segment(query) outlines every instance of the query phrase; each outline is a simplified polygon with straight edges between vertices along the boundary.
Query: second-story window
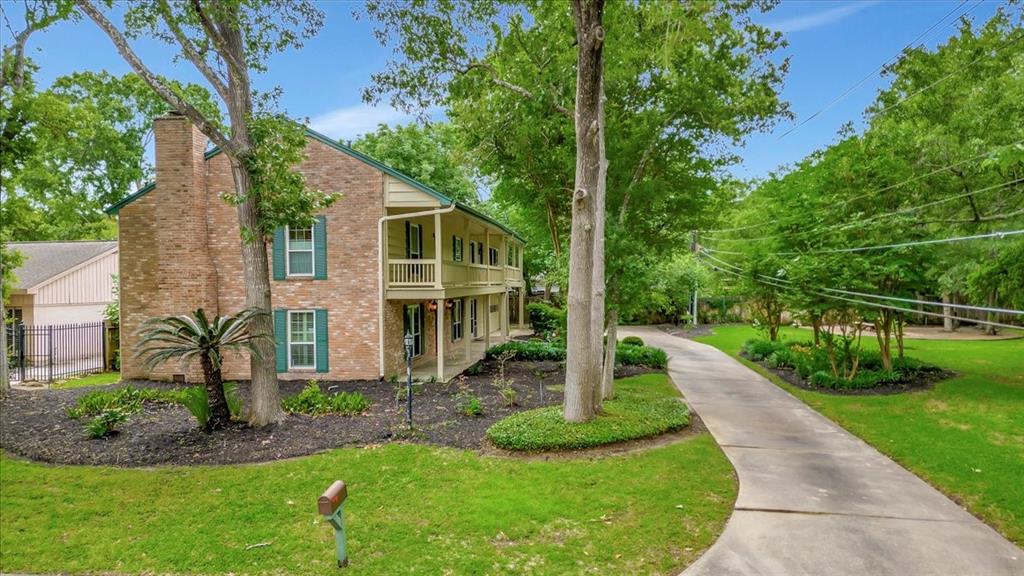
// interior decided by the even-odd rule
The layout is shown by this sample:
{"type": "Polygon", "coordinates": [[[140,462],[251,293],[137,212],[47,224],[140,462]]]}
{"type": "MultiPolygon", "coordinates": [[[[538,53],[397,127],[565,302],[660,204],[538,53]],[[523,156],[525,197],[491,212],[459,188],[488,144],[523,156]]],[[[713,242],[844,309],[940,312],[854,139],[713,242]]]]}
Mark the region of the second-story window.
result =
{"type": "Polygon", "coordinates": [[[491,266],[497,266],[499,262],[499,252],[497,248],[490,247],[489,252],[489,262],[491,266]]]}
{"type": "Polygon", "coordinates": [[[312,228],[304,228],[288,227],[286,252],[287,256],[287,275],[292,276],[314,276],[314,237],[312,228]]]}
{"type": "Polygon", "coordinates": [[[452,257],[453,261],[458,262],[463,262],[463,238],[457,236],[453,236],[452,251],[452,257]]]}

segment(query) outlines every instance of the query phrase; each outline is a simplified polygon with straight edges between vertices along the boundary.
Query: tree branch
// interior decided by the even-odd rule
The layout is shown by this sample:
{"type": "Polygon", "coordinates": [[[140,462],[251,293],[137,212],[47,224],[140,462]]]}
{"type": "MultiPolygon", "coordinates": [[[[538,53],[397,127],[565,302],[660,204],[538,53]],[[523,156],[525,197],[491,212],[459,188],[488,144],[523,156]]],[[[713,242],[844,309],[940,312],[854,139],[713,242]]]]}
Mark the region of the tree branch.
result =
{"type": "MultiPolygon", "coordinates": [[[[535,100],[540,100],[534,93],[523,87],[500,78],[497,73],[491,65],[481,62],[471,62],[457,71],[464,74],[474,69],[481,69],[487,71],[493,84],[507,89],[525,98],[535,100]]],[[[574,118],[574,112],[555,101],[551,99],[550,105],[561,114],[571,118],[574,118]]]]}
{"type": "Polygon", "coordinates": [[[126,38],[90,0],[75,0],[77,7],[98,25],[110,38],[121,55],[132,68],[155,92],[178,112],[186,117],[218,146],[227,153],[232,154],[236,151],[233,141],[226,137],[216,125],[208,119],[197,109],[164,84],[153,72],[149,70],[132,49],[126,38]]]}
{"type": "Polygon", "coordinates": [[[239,62],[234,58],[233,54],[227,47],[227,40],[217,28],[206,13],[201,4],[200,0],[192,0],[191,4],[199,20],[204,31],[214,44],[218,52],[225,60],[228,66],[233,69],[236,73],[241,73],[247,69],[244,62],[239,62]]]}
{"type": "Polygon", "coordinates": [[[228,99],[228,92],[227,87],[223,79],[211,68],[192,42],[184,33],[173,17],[167,0],[159,0],[159,11],[165,23],[178,41],[186,58],[200,71],[224,100],[228,99]]]}

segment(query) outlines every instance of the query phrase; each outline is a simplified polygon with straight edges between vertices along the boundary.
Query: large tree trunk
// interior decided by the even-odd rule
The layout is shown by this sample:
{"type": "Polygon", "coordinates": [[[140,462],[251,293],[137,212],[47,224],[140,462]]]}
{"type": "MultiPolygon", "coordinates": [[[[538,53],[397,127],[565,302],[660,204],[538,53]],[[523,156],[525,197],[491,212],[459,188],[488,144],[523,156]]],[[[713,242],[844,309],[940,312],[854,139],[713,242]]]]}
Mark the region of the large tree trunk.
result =
{"type": "MultiPolygon", "coordinates": [[[[279,422],[285,418],[281,407],[276,367],[269,268],[266,244],[262,234],[253,234],[250,239],[244,230],[260,230],[255,203],[250,199],[238,204],[237,209],[238,220],[243,231],[241,240],[246,307],[262,310],[264,314],[254,315],[248,322],[248,332],[256,337],[254,345],[258,353],[250,356],[250,369],[252,400],[248,415],[248,422],[255,427],[279,422]]],[[[244,198],[249,198],[250,176],[239,160],[232,158],[231,165],[237,193],[244,198]]]]}
{"type": "Polygon", "coordinates": [[[228,426],[230,422],[230,413],[224,391],[221,369],[213,367],[213,363],[208,355],[204,354],[201,358],[201,363],[204,375],[204,380],[208,404],[210,411],[210,416],[207,426],[207,431],[222,429],[228,426]]]}
{"type": "Polygon", "coordinates": [[[883,368],[886,370],[892,370],[891,340],[892,330],[892,312],[888,310],[882,310],[880,317],[876,318],[874,322],[876,336],[879,346],[883,368]]]}
{"type": "Polygon", "coordinates": [[[603,0],[572,0],[577,36],[577,87],[575,111],[576,163],[572,208],[572,226],[570,246],[566,380],[563,415],[568,422],[584,422],[594,416],[593,389],[599,385],[601,374],[601,355],[595,355],[594,338],[601,339],[602,335],[593,333],[592,300],[596,216],[595,203],[599,192],[601,169],[601,83],[603,64],[602,56],[604,33],[602,26],[603,0]]]}
{"type": "MultiPolygon", "coordinates": [[[[593,355],[599,361],[606,356],[604,340],[606,288],[604,248],[605,244],[606,212],[606,187],[607,163],[604,133],[604,104],[603,75],[602,75],[599,100],[598,123],[599,173],[594,201],[595,223],[595,232],[593,254],[593,271],[592,288],[593,296],[591,316],[593,355]]],[[[607,372],[607,365],[602,365],[601,375],[592,390],[594,410],[598,414],[601,410],[604,397],[604,376],[607,372]]],[[[614,363],[615,339],[609,339],[607,347],[611,349],[612,359],[614,363]]]]}
{"type": "Polygon", "coordinates": [[[616,360],[617,340],[618,310],[613,307],[609,312],[608,317],[607,340],[604,362],[601,388],[602,400],[611,400],[614,396],[614,369],[616,360]]]}
{"type": "Polygon", "coordinates": [[[822,316],[818,314],[814,314],[811,319],[812,321],[813,334],[814,346],[816,347],[820,346],[821,338],[821,332],[822,316]]]}

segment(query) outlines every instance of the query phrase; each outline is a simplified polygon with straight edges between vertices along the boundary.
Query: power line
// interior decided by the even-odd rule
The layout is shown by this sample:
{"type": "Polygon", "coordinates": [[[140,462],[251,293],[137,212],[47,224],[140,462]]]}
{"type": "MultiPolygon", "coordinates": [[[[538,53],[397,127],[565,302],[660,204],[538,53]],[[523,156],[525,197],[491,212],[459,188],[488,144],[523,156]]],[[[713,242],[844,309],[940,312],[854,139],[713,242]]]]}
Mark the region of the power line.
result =
{"type": "MultiPolygon", "coordinates": [[[[887,309],[912,314],[916,314],[953,320],[970,323],[1014,329],[1020,329],[1020,326],[956,316],[916,310],[872,302],[867,302],[811,290],[811,293],[824,297],[881,309],[887,309]]],[[[792,286],[783,285],[761,280],[756,280],[764,284],[769,285],[786,290],[791,290],[796,289],[792,286]]],[[[713,269],[733,275],[742,278],[746,278],[742,274],[718,267],[712,264],[709,264],[713,269]]]]}
{"type": "MultiPolygon", "coordinates": [[[[890,190],[916,181],[985,157],[994,153],[997,149],[990,149],[979,154],[913,177],[898,183],[890,185],[839,201],[834,205],[842,206],[869,196],[882,193],[890,190]]],[[[727,228],[706,231],[701,234],[713,237],[716,233],[740,231],[760,227],[765,225],[777,223],[777,220],[772,220],[739,227],[727,228]]],[[[1018,145],[1024,143],[1024,137],[1014,142],[999,146],[996,148],[1004,148],[1018,145]]]]}
{"type": "MultiPolygon", "coordinates": [[[[881,295],[831,288],[821,288],[821,290],[829,292],[876,299],[904,302],[905,303],[957,309],[1015,315],[1024,315],[1024,310],[1019,310],[940,302],[881,295]]],[[[704,253],[705,256],[720,264],[743,273],[741,268],[717,258],[710,254],[704,253]]],[[[792,285],[793,281],[787,279],[769,276],[762,274],[756,274],[761,278],[781,282],[788,285],[792,285]]]]}
{"type": "Polygon", "coordinates": [[[938,205],[955,200],[970,197],[980,193],[998,189],[1008,186],[1013,186],[1024,182],[1024,177],[970,191],[911,207],[900,209],[845,223],[839,223],[817,228],[813,228],[792,233],[770,234],[752,238],[727,238],[717,239],[717,241],[732,242],[746,241],[751,242],[775,238],[792,238],[801,237],[815,233],[826,232],[832,230],[843,230],[881,219],[908,213],[938,205]]]}
{"type": "MultiPolygon", "coordinates": [[[[797,130],[834,106],[852,93],[867,81],[883,70],[891,63],[896,61],[905,51],[915,45],[943,22],[949,16],[966,4],[968,0],[964,0],[957,5],[901,49],[897,54],[889,58],[842,93],[830,101],[823,107],[819,109],[798,124],[781,135],[779,141],[797,130]]],[[[982,4],[983,0],[979,0],[976,4],[958,17],[962,17],[982,4]]]]}
{"type": "MultiPolygon", "coordinates": [[[[977,235],[917,241],[891,244],[844,248],[806,251],[802,252],[794,251],[770,252],[767,255],[790,256],[856,252],[885,249],[958,242],[992,238],[1001,239],[1005,237],[1024,234],[1024,229],[1020,230],[1009,230],[977,235]]],[[[745,255],[743,252],[720,250],[708,247],[702,247],[709,252],[716,253],[738,255],[745,255]]]]}

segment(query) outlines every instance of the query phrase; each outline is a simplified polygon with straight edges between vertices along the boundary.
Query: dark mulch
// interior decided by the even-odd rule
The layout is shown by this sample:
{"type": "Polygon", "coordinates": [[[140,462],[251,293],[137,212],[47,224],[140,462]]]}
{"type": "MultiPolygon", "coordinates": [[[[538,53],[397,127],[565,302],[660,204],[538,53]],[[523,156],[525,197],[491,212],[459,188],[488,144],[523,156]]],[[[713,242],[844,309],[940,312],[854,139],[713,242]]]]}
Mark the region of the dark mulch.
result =
{"type": "MultiPolygon", "coordinates": [[[[495,362],[484,362],[482,374],[467,376],[464,385],[480,398],[485,410],[483,416],[471,417],[458,413],[455,407],[459,384],[423,384],[420,392],[414,394],[414,434],[405,427],[405,403],[396,401],[395,384],[373,381],[320,382],[323,390],[361,392],[373,402],[367,414],[351,417],[290,415],[280,424],[257,429],[241,424],[208,435],[202,432],[186,409],[177,405],[146,403],[143,411],[132,416],[114,436],[99,440],[88,439],[83,429],[84,422],[67,418],[66,411],[80,396],[98,387],[61,390],[13,391],[0,401],[0,448],[11,454],[38,461],[65,464],[99,464],[131,467],[161,465],[223,464],[267,461],[306,455],[335,447],[373,444],[402,440],[471,449],[481,449],[488,426],[514,412],[563,402],[564,368],[556,362],[509,362],[505,371],[517,392],[517,406],[509,409],[492,383],[495,362]]],[[[281,382],[282,396],[299,393],[305,382],[281,382]]],[[[132,386],[172,388],[170,383],[133,380],[132,386]]],[[[650,371],[645,369],[625,368],[616,371],[617,378],[650,371]]],[[[244,400],[249,401],[247,382],[239,387],[244,400]]]]}
{"type": "Polygon", "coordinates": [[[891,395],[930,389],[937,382],[953,377],[956,373],[945,370],[937,370],[917,373],[915,378],[896,384],[886,384],[870,388],[852,389],[837,389],[818,387],[803,379],[792,369],[772,368],[761,362],[751,360],[744,354],[740,355],[757,364],[792,385],[805,390],[821,393],[840,396],[864,396],[891,395]]]}
{"type": "Polygon", "coordinates": [[[714,325],[702,324],[695,327],[691,325],[660,324],[656,326],[660,330],[674,336],[685,338],[696,338],[711,335],[714,325]]]}

